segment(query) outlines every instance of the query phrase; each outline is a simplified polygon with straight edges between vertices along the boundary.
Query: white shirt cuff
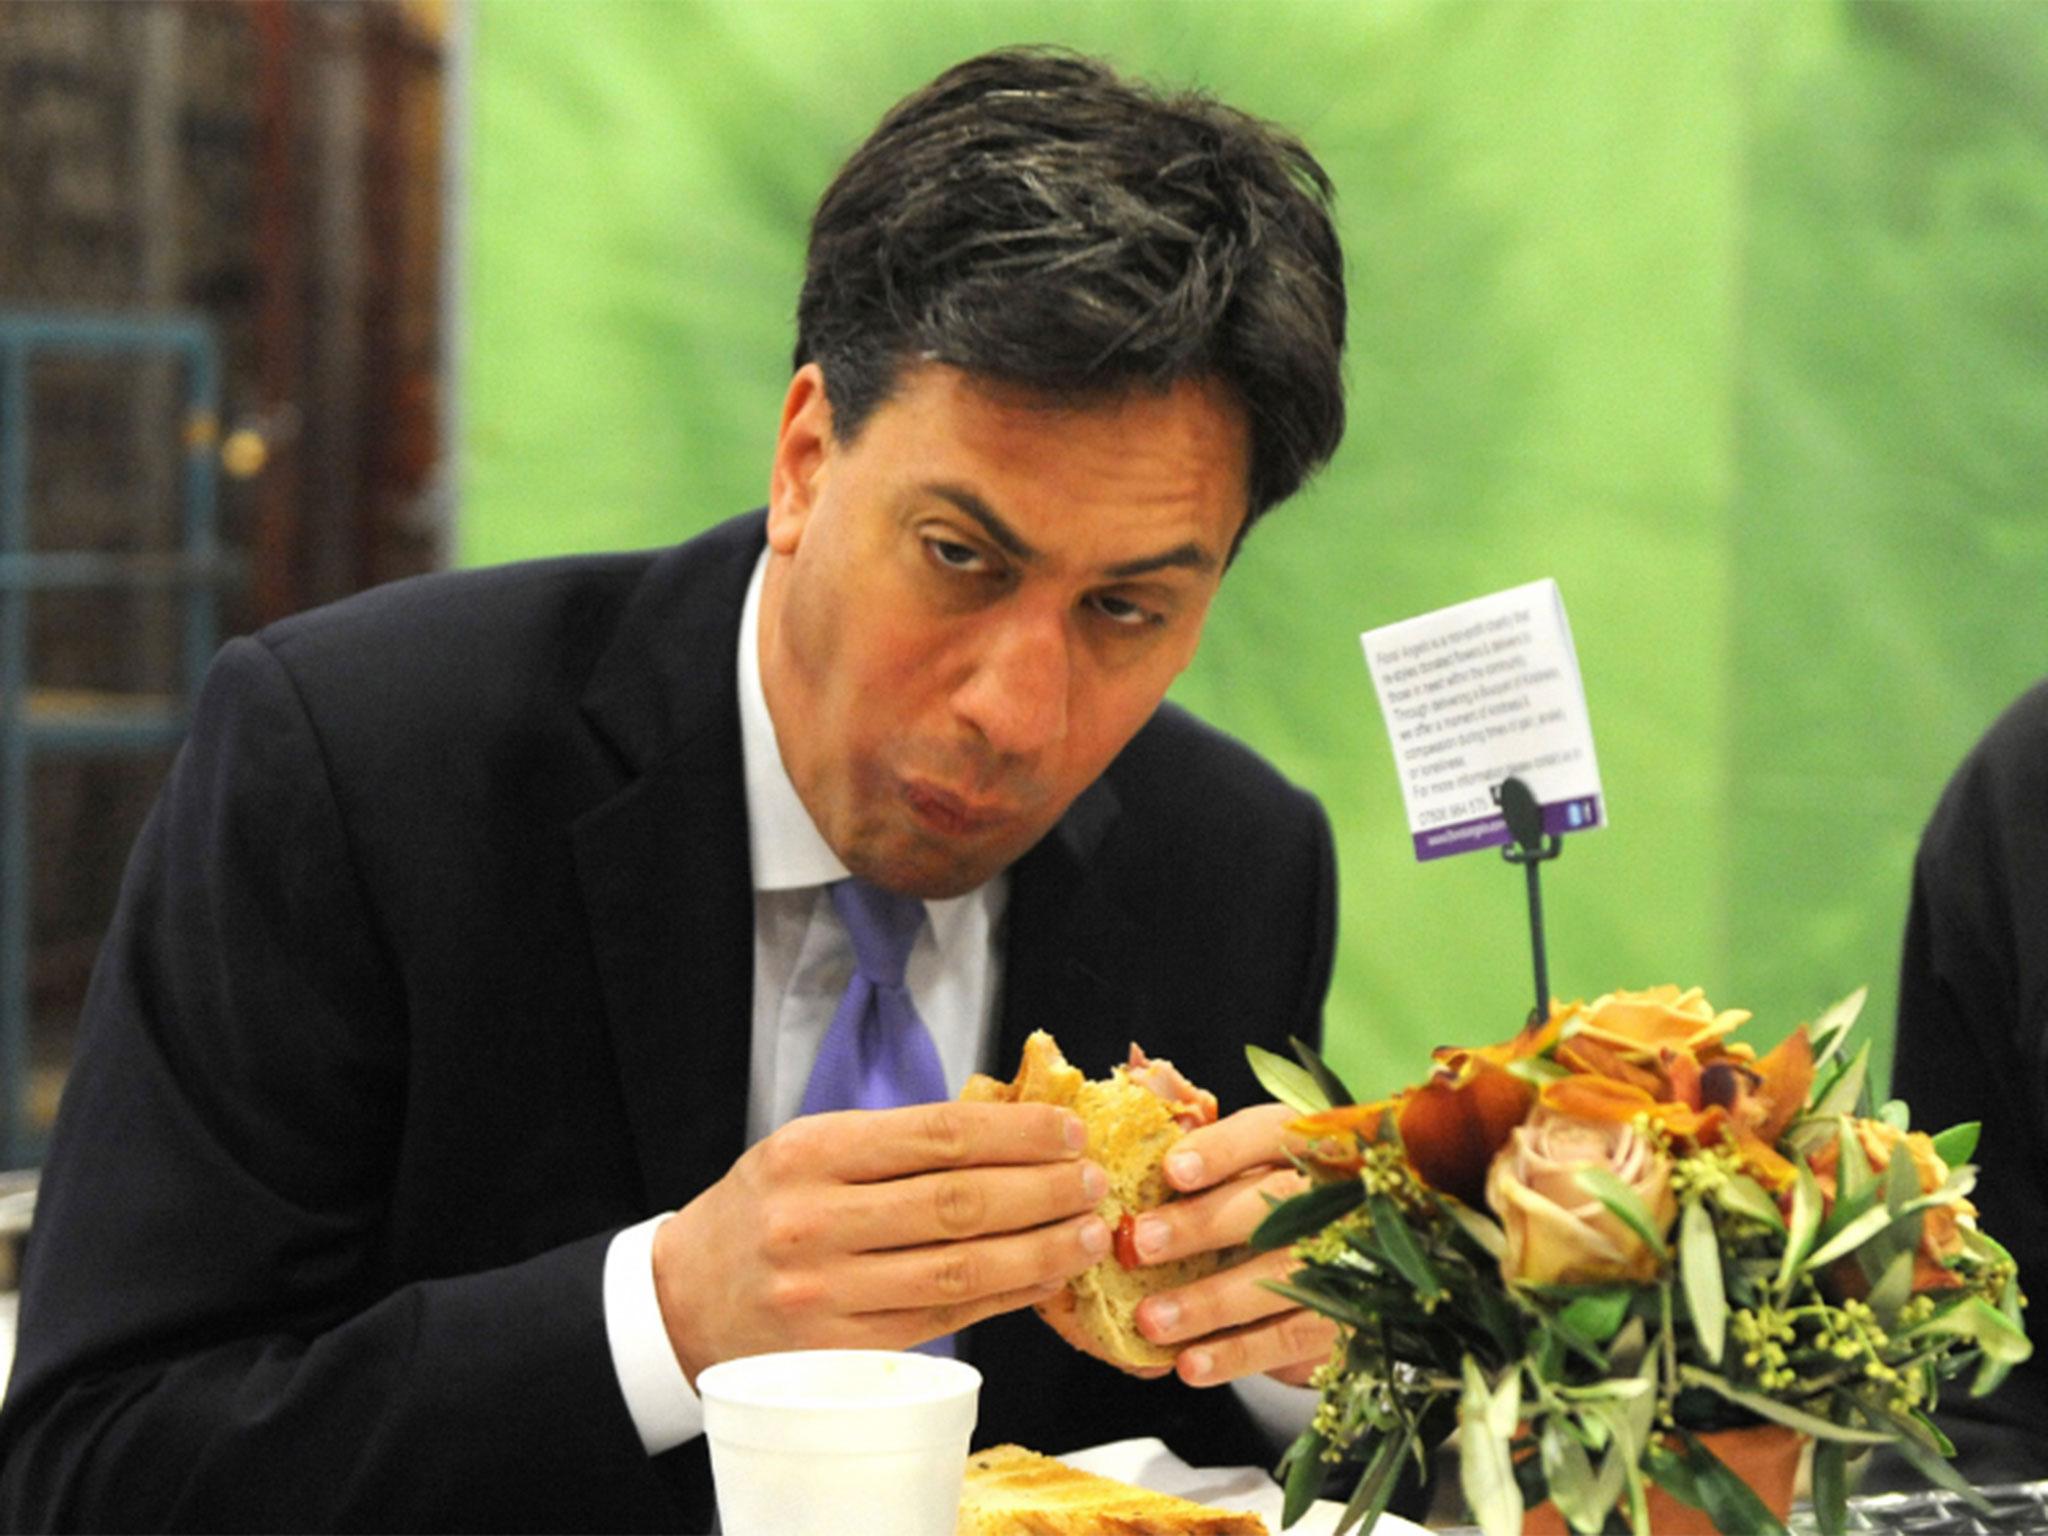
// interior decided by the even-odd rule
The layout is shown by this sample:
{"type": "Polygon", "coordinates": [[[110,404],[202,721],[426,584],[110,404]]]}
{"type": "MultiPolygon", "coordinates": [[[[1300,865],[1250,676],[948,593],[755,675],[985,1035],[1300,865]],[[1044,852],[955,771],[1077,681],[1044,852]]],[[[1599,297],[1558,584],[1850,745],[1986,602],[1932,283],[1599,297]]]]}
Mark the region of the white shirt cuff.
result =
{"type": "Polygon", "coordinates": [[[626,1406],[649,1456],[658,1455],[703,1433],[703,1408],[676,1358],[661,1315],[653,1277],[652,1252],[656,1230],[669,1216],[665,1213],[617,1233],[608,1247],[603,1278],[603,1306],[611,1357],[626,1406]]]}

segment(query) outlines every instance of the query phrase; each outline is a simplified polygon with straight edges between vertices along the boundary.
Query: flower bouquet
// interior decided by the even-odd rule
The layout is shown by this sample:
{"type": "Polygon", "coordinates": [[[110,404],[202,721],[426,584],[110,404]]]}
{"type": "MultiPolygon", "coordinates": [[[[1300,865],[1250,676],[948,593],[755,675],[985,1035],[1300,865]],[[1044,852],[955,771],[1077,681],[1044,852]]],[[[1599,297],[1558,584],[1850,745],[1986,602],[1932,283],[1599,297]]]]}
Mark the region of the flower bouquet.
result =
{"type": "Polygon", "coordinates": [[[1869,1048],[1845,1049],[1861,991],[1762,1055],[1729,1037],[1750,1015],[1714,1009],[1699,991],[1665,987],[1559,1006],[1498,1046],[1437,1049],[1429,1078],[1388,1100],[1357,1105],[1311,1051],[1298,1063],[1253,1048],[1253,1067],[1270,1091],[1295,1108],[1309,1190],[1274,1207],[1253,1240],[1261,1249],[1293,1245],[1300,1265],[1276,1290],[1340,1324],[1340,1348],[1318,1376],[1319,1411],[1282,1466],[1290,1524],[1317,1494],[1332,1464],[1355,1457],[1364,1468],[1338,1531],[1375,1523],[1407,1458],[1422,1463],[1457,1428],[1463,1493],[1486,1536],[1507,1536],[1546,1521],[1593,1533],[1619,1518],[1638,1535],[1667,1528],[1671,1500],[1721,1533],[1781,1531],[1790,1478],[1773,1508],[1727,1460],[1725,1431],[1764,1425],[1814,1440],[1813,1499],[1822,1531],[1843,1529],[1849,1457],[1892,1443],[1932,1480],[1967,1494],[1931,1415],[1941,1383],[1967,1370],[1981,1395],[2030,1353],[2012,1258],[1974,1225],[1974,1124],[1926,1136],[1896,1100],[1873,1110],[1867,1083],[1869,1048]]]}

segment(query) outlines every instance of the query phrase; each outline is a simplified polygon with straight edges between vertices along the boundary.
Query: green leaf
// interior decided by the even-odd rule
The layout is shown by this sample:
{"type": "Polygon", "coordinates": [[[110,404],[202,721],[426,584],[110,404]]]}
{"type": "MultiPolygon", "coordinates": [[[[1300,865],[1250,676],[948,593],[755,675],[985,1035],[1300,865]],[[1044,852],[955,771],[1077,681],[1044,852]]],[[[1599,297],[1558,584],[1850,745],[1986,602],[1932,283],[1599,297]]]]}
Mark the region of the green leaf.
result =
{"type": "Polygon", "coordinates": [[[1817,1233],[1823,1215],[1824,1203],[1816,1178],[1803,1159],[1796,1163],[1791,1215],[1786,1246],[1776,1277],[1775,1288],[1781,1294],[1788,1290],[1794,1277],[1800,1273],[1817,1233]]]}
{"type": "Polygon", "coordinates": [[[1515,1476],[1510,1446],[1519,1404],[1519,1370],[1512,1367],[1504,1373],[1502,1391],[1490,1389],[1477,1362],[1468,1354],[1462,1360],[1463,1388],[1459,1404],[1461,1485],[1467,1501],[1485,1536],[1519,1536],[1525,1504],[1515,1476]],[[1497,1427],[1499,1402],[1510,1404],[1505,1431],[1497,1427]]]}
{"type": "Polygon", "coordinates": [[[1785,1219],[1774,1199],[1750,1175],[1732,1174],[1715,1190],[1715,1197],[1724,1209],[1743,1216],[1782,1234],[1786,1231],[1785,1219]]]}
{"type": "Polygon", "coordinates": [[[1547,1083],[1560,1080],[1571,1075],[1570,1070],[1544,1057],[1534,1056],[1519,1058],[1507,1063],[1505,1068],[1508,1073],[1539,1088],[1547,1083]]]}
{"type": "Polygon", "coordinates": [[[1816,1243],[1826,1243],[1850,1223],[1875,1208],[1878,1203],[1878,1191],[1873,1183],[1854,1197],[1844,1196],[1838,1197],[1821,1222],[1816,1235],[1816,1243]]]}
{"type": "Polygon", "coordinates": [[[1724,1533],[1742,1533],[1746,1536],[1786,1536],[1785,1527],[1747,1484],[1689,1431],[1676,1431],[1698,1496],[1698,1506],[1706,1511],[1718,1530],[1724,1533]]]}
{"type": "Polygon", "coordinates": [[[1921,1195],[1918,1171],[1911,1158],[1902,1147],[1890,1160],[1885,1171],[1884,1196],[1886,1207],[1895,1215],[1905,1211],[1910,1203],[1921,1195]]]}
{"type": "Polygon", "coordinates": [[[1690,1466],[1686,1459],[1660,1442],[1652,1442],[1646,1447],[1642,1464],[1653,1480],[1676,1500],[1693,1508],[1705,1508],[1704,1500],[1698,1489],[1690,1466]]]}
{"type": "Polygon", "coordinates": [[[1327,1438],[1311,1427],[1302,1433],[1290,1446],[1279,1469],[1284,1491],[1282,1526],[1291,1526],[1303,1516],[1320,1495],[1326,1471],[1321,1455],[1328,1445],[1327,1438]]]}
{"type": "Polygon", "coordinates": [[[1838,1124],[1837,1133],[1838,1161],[1837,1188],[1839,1201],[1859,1200],[1875,1186],[1875,1177],[1859,1134],[1852,1120],[1845,1116],[1838,1124]]]}
{"type": "Polygon", "coordinates": [[[1879,1108],[1876,1118],[1892,1129],[1902,1134],[1910,1128],[1910,1112],[1905,1102],[1897,1099],[1889,1099],[1879,1108]]]}
{"type": "Polygon", "coordinates": [[[1868,1302],[1881,1325],[1888,1329],[1892,1327],[1900,1310],[1911,1297],[1915,1254],[1911,1247],[1892,1254],[1869,1292],[1868,1302]]]}
{"type": "Polygon", "coordinates": [[[1550,1497],[1573,1530],[1598,1532],[1614,1502],[1612,1491],[1602,1500],[1599,1481],[1584,1447],[1562,1427],[1555,1416],[1545,1417],[1538,1437],[1539,1453],[1550,1497]]]}
{"type": "Polygon", "coordinates": [[[1872,1044],[1866,1041],[1854,1057],[1834,1077],[1823,1092],[1817,1096],[1809,1113],[1814,1117],[1824,1119],[1853,1113],[1861,1097],[1866,1079],[1872,1044]]]}
{"type": "Polygon", "coordinates": [[[1680,1218],[1680,1271],[1687,1303],[1700,1347],[1710,1363],[1719,1364],[1723,1356],[1728,1312],[1723,1282],[1720,1249],[1711,1216],[1700,1199],[1688,1200],[1680,1218]]]}
{"type": "Polygon", "coordinates": [[[1354,1102],[1353,1097],[1341,1081],[1327,1065],[1316,1050],[1298,1037],[1289,1035],[1289,1044],[1301,1064],[1311,1075],[1331,1106],[1347,1106],[1354,1102]]]}
{"type": "Polygon", "coordinates": [[[1908,1329],[1898,1337],[1909,1340],[1929,1336],[1955,1336],[1968,1339],[1990,1357],[2011,1365],[2031,1357],[2032,1346],[2023,1329],[1997,1307],[1977,1296],[1969,1296],[1959,1303],[1908,1329]]]}
{"type": "MultiPolygon", "coordinates": [[[[1969,1389],[1972,1396],[1985,1396],[2002,1385],[2013,1364],[1986,1355],[1969,1389]]],[[[2021,1315],[2023,1296],[2015,1280],[2008,1280],[1999,1298],[1998,1309],[2016,1329],[2025,1332],[2021,1315]]]]}
{"type": "Polygon", "coordinates": [[[1973,1121],[1953,1126],[1932,1138],[1933,1149],[1946,1165],[1952,1169],[1970,1161],[1978,1143],[1981,1130],[1981,1122],[1973,1121]]]}
{"type": "Polygon", "coordinates": [[[1581,1169],[1576,1176],[1578,1184],[1595,1197],[1612,1213],[1640,1237],[1661,1260],[1667,1254],[1663,1236],[1640,1196],[1608,1168],[1595,1166],[1581,1169]]]}
{"type": "Polygon", "coordinates": [[[1821,1536],[1841,1536],[1846,1529],[1847,1476],[1847,1451],[1839,1442],[1821,1442],[1814,1449],[1811,1477],[1813,1510],[1821,1536]]]}
{"type": "MultiPolygon", "coordinates": [[[[1944,1451],[1929,1449],[1922,1436],[1934,1427],[1916,1413],[1909,1419],[1871,1404],[1865,1404],[1866,1409],[1875,1417],[1888,1422],[1901,1432],[1892,1437],[1891,1444],[1927,1481],[1958,1495],[1981,1513],[1991,1515],[1993,1510],[1987,1499],[1951,1466],[1944,1451]]],[[[1945,1447],[1947,1437],[1941,1437],[1945,1447]]]]}
{"type": "Polygon", "coordinates": [[[1326,1094],[1309,1071],[1295,1062],[1256,1045],[1246,1045],[1246,1058],[1257,1080],[1274,1099],[1305,1115],[1319,1113],[1332,1107],[1326,1094]]]}
{"type": "Polygon", "coordinates": [[[1386,1195],[1374,1194],[1367,1201],[1374,1235],[1389,1261],[1424,1301],[1447,1294],[1433,1266],[1395,1203],[1386,1195]]]}
{"type": "Polygon", "coordinates": [[[1803,1267],[1808,1270],[1823,1268],[1837,1259],[1861,1246],[1890,1225],[1893,1219],[1891,1212],[1881,1206],[1874,1205],[1841,1228],[1809,1256],[1803,1267]]]}
{"type": "Polygon", "coordinates": [[[1853,1428],[1790,1406],[1768,1396],[1738,1388],[1721,1376],[1698,1367],[1686,1365],[1680,1367],[1680,1378],[1688,1384],[1705,1388],[1731,1402],[1775,1423],[1812,1435],[1817,1439],[1839,1441],[1850,1444],[1871,1445],[1888,1443],[1891,1437],[1883,1433],[1853,1428]]]}
{"type": "Polygon", "coordinates": [[[1603,1345],[1613,1338],[1627,1318],[1633,1293],[1629,1289],[1616,1287],[1587,1291],[1577,1296],[1557,1314],[1556,1322],[1573,1335],[1594,1345],[1603,1345]]]}
{"type": "Polygon", "coordinates": [[[1809,1036],[1814,1054],[1816,1073],[1838,1052],[1847,1038],[1867,999],[1868,986],[1859,988],[1824,1011],[1809,1028],[1809,1036]]]}
{"type": "Polygon", "coordinates": [[[1375,1523],[1389,1501],[1396,1485],[1398,1471],[1403,1455],[1414,1439],[1414,1429],[1408,1428],[1382,1437],[1339,1521],[1333,1536],[1345,1536],[1346,1532],[1375,1523]]]}
{"type": "Polygon", "coordinates": [[[1260,1223],[1249,1240],[1254,1251],[1267,1251],[1283,1247],[1317,1232],[1365,1202],[1366,1194],[1363,1184],[1355,1178],[1318,1185],[1275,1206],[1260,1223]]]}
{"type": "Polygon", "coordinates": [[[1334,1320],[1355,1327],[1372,1328],[1378,1319],[1344,1299],[1312,1283],[1298,1270],[1293,1280],[1268,1279],[1259,1282],[1264,1288],[1334,1320]]]}
{"type": "Polygon", "coordinates": [[[1974,1228],[1964,1227],[1961,1232],[1967,1250],[1980,1259],[2016,1266],[2016,1261],[2004,1246],[1988,1235],[1974,1228]]]}
{"type": "Polygon", "coordinates": [[[1457,1224],[1489,1257],[1497,1262],[1506,1255],[1506,1235],[1499,1223],[1454,1198],[1442,1198],[1439,1203],[1457,1224]]]}
{"type": "Polygon", "coordinates": [[[1941,1185],[1934,1190],[1917,1196],[1904,1207],[1908,1211],[1923,1210],[1942,1205],[1952,1205],[1965,1198],[1973,1191],[1978,1181],[1979,1171],[1972,1165],[1964,1164],[1951,1169],[1941,1185]]]}
{"type": "Polygon", "coordinates": [[[1490,1283],[1482,1282],[1468,1296],[1468,1302],[1481,1326],[1485,1328],[1504,1358],[1514,1358],[1522,1353],[1523,1316],[1500,1290],[1490,1283]]]}

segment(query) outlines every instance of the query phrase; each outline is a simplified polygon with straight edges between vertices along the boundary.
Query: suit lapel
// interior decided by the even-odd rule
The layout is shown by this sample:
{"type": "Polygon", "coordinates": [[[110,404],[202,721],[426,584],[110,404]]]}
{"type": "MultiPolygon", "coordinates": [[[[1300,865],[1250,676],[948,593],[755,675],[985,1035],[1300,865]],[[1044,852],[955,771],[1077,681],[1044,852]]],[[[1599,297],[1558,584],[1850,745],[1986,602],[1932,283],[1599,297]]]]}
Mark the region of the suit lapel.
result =
{"type": "Polygon", "coordinates": [[[759,517],[727,525],[660,558],[643,583],[584,696],[584,715],[620,757],[629,777],[624,788],[578,820],[572,830],[575,857],[621,1088],[651,1210],[678,1207],[722,1174],[744,1149],[751,1029],[753,910],[735,672],[738,624],[745,588],[761,543],[759,517]]]}

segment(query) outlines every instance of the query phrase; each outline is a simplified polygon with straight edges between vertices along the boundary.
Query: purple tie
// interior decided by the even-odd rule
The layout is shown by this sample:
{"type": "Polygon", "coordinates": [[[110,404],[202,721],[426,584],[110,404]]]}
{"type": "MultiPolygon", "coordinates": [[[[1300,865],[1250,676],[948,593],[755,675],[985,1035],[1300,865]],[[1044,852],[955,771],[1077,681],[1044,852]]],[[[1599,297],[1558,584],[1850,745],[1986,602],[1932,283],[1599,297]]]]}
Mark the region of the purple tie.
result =
{"type": "Polygon", "coordinates": [[[946,1099],[947,1087],[937,1051],[904,982],[906,961],[926,914],[922,900],[890,892],[858,879],[846,879],[828,887],[834,905],[851,938],[857,965],[819,1049],[799,1110],[804,1115],[843,1109],[882,1109],[946,1099]]]}
{"type": "MultiPolygon", "coordinates": [[[[804,1115],[843,1109],[883,1109],[946,1099],[944,1073],[933,1040],[919,1016],[904,980],[908,956],[927,915],[923,902],[850,877],[828,887],[834,905],[852,940],[856,968],[821,1044],[799,1110],[804,1115]]],[[[914,1346],[919,1352],[949,1357],[955,1353],[953,1335],[944,1335],[914,1346]]]]}

